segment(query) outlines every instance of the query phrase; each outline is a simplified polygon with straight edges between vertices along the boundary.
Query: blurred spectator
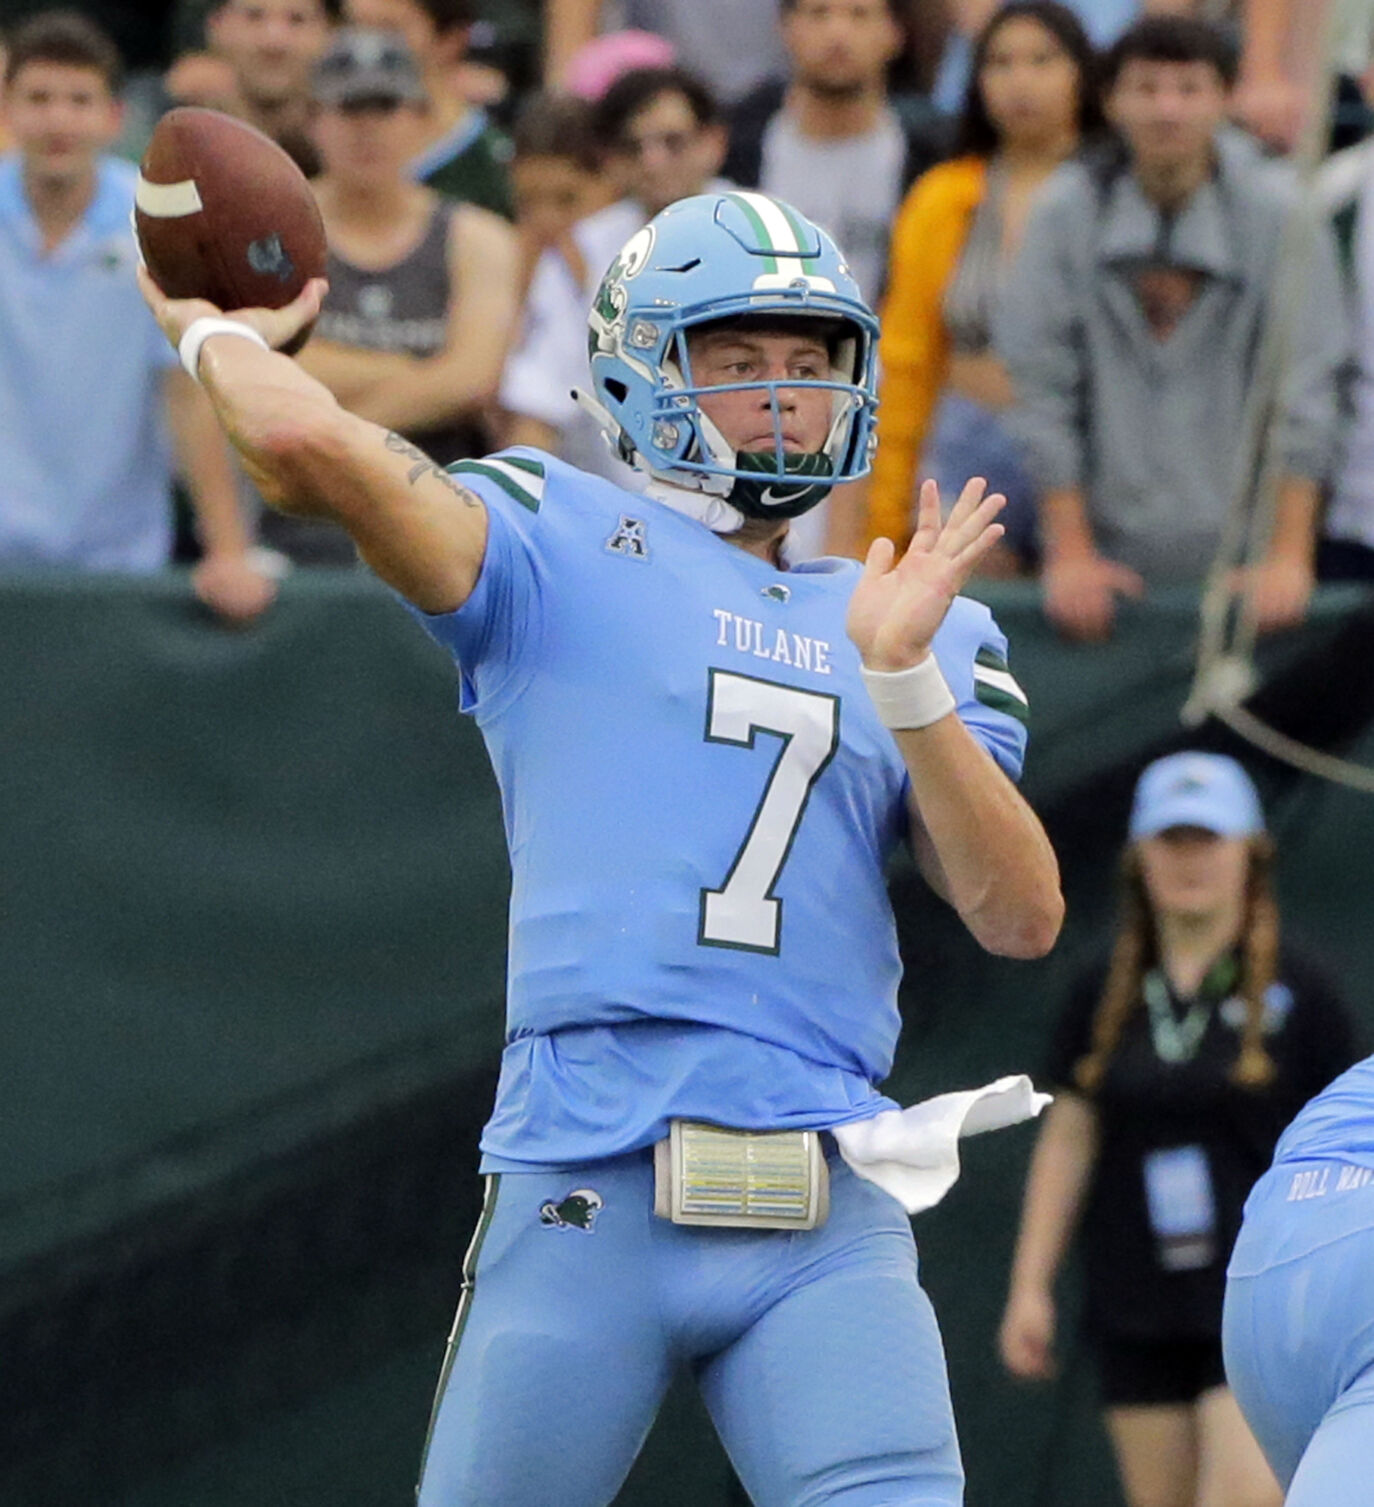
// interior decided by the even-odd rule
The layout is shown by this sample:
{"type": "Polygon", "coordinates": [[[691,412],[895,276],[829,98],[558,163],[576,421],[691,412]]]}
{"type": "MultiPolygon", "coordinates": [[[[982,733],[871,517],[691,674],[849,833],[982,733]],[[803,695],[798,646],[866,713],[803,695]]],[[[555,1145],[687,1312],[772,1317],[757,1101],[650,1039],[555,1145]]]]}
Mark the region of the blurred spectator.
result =
{"type": "Polygon", "coordinates": [[[1074,639],[1100,639],[1111,632],[1117,594],[1139,595],[1147,582],[1199,581],[1212,561],[1248,457],[1239,453],[1267,320],[1282,316],[1275,289],[1281,276],[1283,299],[1303,304],[1283,326],[1290,336],[1274,440],[1278,488],[1276,525],[1250,583],[1259,626],[1273,628],[1302,619],[1310,595],[1319,491],[1334,467],[1337,423],[1336,379],[1344,357],[1344,323],[1331,238],[1318,227],[1308,239],[1303,267],[1282,263],[1286,229],[1300,213],[1283,167],[1263,161],[1248,138],[1221,132],[1235,70],[1234,54],[1213,26],[1189,19],[1157,17],[1136,23],[1107,58],[1107,106],[1124,146],[1098,161],[1066,165],[1040,196],[1000,305],[995,339],[1011,373],[1018,402],[1012,417],[1026,440],[1042,498],[1040,517],[1046,611],[1059,629],[1074,639]]]}
{"type": "Polygon", "coordinates": [[[1353,344],[1344,403],[1347,424],[1342,457],[1326,512],[1323,537],[1318,552],[1318,572],[1320,579],[1374,581],[1374,141],[1367,141],[1338,154],[1324,165],[1318,183],[1318,198],[1333,223],[1344,279],[1353,344]]]}
{"type": "MultiPolygon", "coordinates": [[[[1303,122],[1319,97],[1320,73],[1327,60],[1319,56],[1328,9],[1334,7],[1336,62],[1339,73],[1352,87],[1369,62],[1374,12],[1369,0],[1070,0],[1097,45],[1108,46],[1140,16],[1180,16],[1226,24],[1242,56],[1233,103],[1234,116],[1269,146],[1286,152],[1296,145],[1303,122]]],[[[971,40],[998,4],[998,0],[951,0],[953,19],[933,91],[936,105],[952,109],[968,73],[971,40]]]]}
{"type": "Polygon", "coordinates": [[[239,112],[239,97],[235,69],[228,59],[207,51],[197,50],[181,54],[163,78],[164,109],[174,105],[194,106],[234,113],[239,112]]]}
{"type": "Polygon", "coordinates": [[[591,107],[583,100],[572,96],[537,93],[526,98],[515,123],[511,178],[521,255],[519,290],[522,304],[539,258],[548,250],[563,259],[579,289],[587,284],[589,272],[572,231],[578,221],[606,206],[615,193],[610,179],[603,173],[593,131],[591,107]]]}
{"type": "MultiPolygon", "coordinates": [[[[495,390],[516,313],[517,259],[514,232],[499,216],[471,204],[455,204],[409,179],[406,169],[417,119],[427,99],[419,69],[399,33],[345,27],[315,69],[313,87],[318,107],[313,129],[325,166],[315,186],[328,237],[328,294],[313,337],[298,359],[351,411],[406,436],[443,465],[491,448],[479,422],[495,390]]],[[[319,559],[325,537],[293,530],[278,542],[298,559],[307,551],[319,559]]],[[[343,558],[353,558],[352,544],[337,530],[334,535],[343,558]]]]}
{"type": "Polygon", "coordinates": [[[1278,1507],[1282,1497],[1226,1385],[1220,1346],[1225,1267],[1251,1187],[1267,1168],[1279,1134],[1300,1106],[1359,1056],[1351,1019],[1321,972],[1284,942],[1271,877],[1273,850],[1255,789],[1239,763],[1220,755],[1183,751],[1149,765],[1137,785],[1124,860],[1120,919],[1110,957],[1079,979],[1055,1031],[1045,1073],[1056,1095],[1043,1119],[1029,1175],[1000,1342],[1004,1363],[1018,1378],[1048,1380],[1066,1349],[1055,1318],[1054,1279],[1080,1222],[1088,1336],[1097,1361],[1101,1396],[1129,1507],[1206,1503],[1213,1507],[1278,1507]]]}
{"type": "MultiPolygon", "coordinates": [[[[785,73],[787,65],[777,24],[774,0],[621,0],[615,8],[622,27],[656,33],[672,43],[677,65],[703,81],[718,101],[732,105],[759,84],[785,73]]],[[[571,59],[600,32],[605,5],[604,0],[545,0],[546,81],[552,86],[565,86],[565,71],[571,59]]]]}
{"type": "MultiPolygon", "coordinates": [[[[206,23],[212,54],[228,63],[233,73],[235,95],[220,105],[252,124],[283,146],[310,177],[320,169],[309,131],[311,69],[327,45],[337,6],[334,0],[224,0],[210,11],[206,23]]],[[[201,62],[192,73],[190,59],[183,59],[167,78],[168,86],[215,91],[218,87],[211,67],[201,62]]],[[[178,102],[202,102],[184,96],[178,102]]]]}
{"type": "MultiPolygon", "coordinates": [[[[947,0],[950,24],[932,91],[933,101],[940,110],[956,112],[967,93],[972,73],[975,42],[1001,7],[1001,0],[947,0]]],[[[1094,46],[1100,48],[1112,45],[1145,7],[1140,0],[1065,0],[1078,17],[1094,46]]]]}
{"type": "Polygon", "coordinates": [[[769,81],[736,106],[730,117],[730,145],[724,175],[742,187],[756,188],[793,205],[833,234],[868,301],[876,305],[884,283],[888,238],[896,205],[911,182],[944,155],[949,143],[943,123],[931,107],[904,120],[888,102],[887,67],[901,48],[901,33],[892,0],[780,0],[781,29],[789,64],[788,78],[769,81]]]}
{"type": "Polygon", "coordinates": [[[204,555],[193,576],[198,595],[227,619],[250,619],[269,604],[275,588],[256,568],[239,512],[230,455],[206,398],[183,371],[147,312],[135,280],[137,253],[131,229],[137,175],[131,166],[105,155],[119,130],[120,57],[104,33],[79,14],[50,11],[19,27],[10,38],[3,108],[17,151],[0,160],[0,477],[0,559],[9,564],[57,565],[97,570],[154,571],[168,563],[172,541],[170,429],[197,516],[204,555]]]}
{"type": "Polygon", "coordinates": [[[1083,142],[1100,135],[1101,119],[1092,48],[1074,13],[1052,0],[1016,0],[993,16],[976,43],[974,71],[958,129],[955,159],[931,170],[907,195],[895,224],[883,325],[878,436],[863,542],[884,535],[904,545],[910,535],[918,466],[938,481],[943,495],[956,496],[968,476],[981,475],[1008,497],[1006,544],[990,558],[1006,572],[1018,568],[1033,552],[1035,498],[1022,453],[1001,419],[1013,396],[1005,369],[991,346],[993,312],[1037,193],[1047,176],[1083,142]]]}
{"type": "Polygon", "coordinates": [[[578,281],[575,265],[557,251],[546,251],[538,262],[526,301],[521,339],[506,365],[499,398],[509,418],[506,443],[531,445],[557,454],[583,468],[639,490],[646,479],[610,454],[598,421],[578,408],[571,391],[587,389],[587,313],[599,281],[626,241],[653,215],[677,199],[705,191],[713,182],[725,155],[726,136],[715,101],[704,85],[683,70],[635,70],[620,77],[595,108],[594,134],[612,180],[622,186],[625,196],[575,225],[572,238],[586,280],[578,281]]]}
{"type": "Polygon", "coordinates": [[[408,165],[412,179],[451,199],[475,204],[509,218],[512,213],[509,179],[510,141],[494,124],[485,110],[465,98],[461,70],[474,17],[472,0],[344,0],[345,16],[355,26],[399,31],[419,65],[427,94],[427,107],[420,119],[419,152],[408,165]]]}

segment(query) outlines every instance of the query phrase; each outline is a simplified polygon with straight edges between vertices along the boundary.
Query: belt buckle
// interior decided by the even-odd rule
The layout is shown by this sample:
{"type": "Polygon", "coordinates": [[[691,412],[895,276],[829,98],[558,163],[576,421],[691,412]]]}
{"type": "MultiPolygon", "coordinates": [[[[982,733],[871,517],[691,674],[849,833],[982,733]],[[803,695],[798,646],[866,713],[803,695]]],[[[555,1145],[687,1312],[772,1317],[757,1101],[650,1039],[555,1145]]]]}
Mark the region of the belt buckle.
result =
{"type": "Polygon", "coordinates": [[[671,1120],[669,1136],[655,1145],[655,1213],[681,1225],[806,1231],[820,1226],[828,1215],[828,1171],[817,1131],[745,1131],[690,1120],[671,1120]]]}

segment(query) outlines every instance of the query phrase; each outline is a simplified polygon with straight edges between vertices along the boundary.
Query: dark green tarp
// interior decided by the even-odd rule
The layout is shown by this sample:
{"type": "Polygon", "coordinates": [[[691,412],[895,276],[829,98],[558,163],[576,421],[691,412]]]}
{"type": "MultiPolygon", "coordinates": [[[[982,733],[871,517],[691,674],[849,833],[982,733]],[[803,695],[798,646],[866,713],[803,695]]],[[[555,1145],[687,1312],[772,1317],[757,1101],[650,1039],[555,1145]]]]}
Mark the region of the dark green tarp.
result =
{"type": "MultiPolygon", "coordinates": [[[[455,713],[452,668],[395,600],[358,573],[324,572],[293,577],[267,621],[245,632],[223,630],[192,603],[181,576],[146,582],[27,577],[0,582],[0,1064],[0,1295],[7,1270],[24,1270],[30,1295],[47,1253],[113,1231],[375,1114],[494,1065],[499,1050],[506,872],[495,789],[475,730],[455,713]]],[[[1010,585],[990,592],[1034,711],[1026,788],[1060,845],[1072,913],[1062,946],[1046,962],[1021,966],[984,958],[906,873],[894,878],[911,978],[903,996],[908,1027],[892,1091],[904,1100],[1036,1065],[1065,979],[1110,923],[1110,870],[1138,762],[1174,741],[1191,668],[1194,607],[1178,594],[1128,608],[1110,645],[1068,648],[1047,631],[1032,589],[1010,585]]],[[[1085,1370],[1072,1364],[1061,1386],[1024,1392],[1001,1377],[992,1350],[1030,1133],[1016,1130],[970,1146],[963,1180],[941,1208],[917,1222],[925,1272],[945,1327],[974,1507],[1100,1507],[1111,1498],[1085,1370]]],[[[289,1478],[292,1505],[406,1502],[441,1334],[432,1343],[378,1353],[307,1405],[205,1455],[134,1501],[236,1502],[232,1480],[289,1478]],[[349,1457],[364,1452],[385,1495],[348,1495],[366,1476],[349,1457]]],[[[1286,773],[1256,759],[1280,840],[1286,917],[1331,960],[1367,1020],[1374,1014],[1374,928],[1369,927],[1374,801],[1286,773]]],[[[1265,651],[1277,718],[1371,760],[1374,745],[1353,733],[1368,715],[1367,626],[1344,595],[1321,599],[1308,626],[1265,651]]],[[[679,1403],[624,1500],[668,1502],[654,1476],[676,1460],[678,1500],[722,1501],[724,1472],[691,1403],[679,1403]]],[[[454,1106],[475,1123],[484,1105],[454,1106]]],[[[1228,747],[1214,726],[1199,736],[1228,747]]]]}

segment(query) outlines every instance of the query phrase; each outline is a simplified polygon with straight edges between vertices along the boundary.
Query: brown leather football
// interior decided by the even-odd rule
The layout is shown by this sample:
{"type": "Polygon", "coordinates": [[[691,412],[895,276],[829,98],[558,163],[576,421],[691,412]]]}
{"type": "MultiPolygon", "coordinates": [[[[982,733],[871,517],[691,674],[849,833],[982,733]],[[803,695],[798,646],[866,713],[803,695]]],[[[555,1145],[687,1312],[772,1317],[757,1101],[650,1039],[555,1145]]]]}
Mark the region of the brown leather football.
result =
{"type": "MultiPolygon", "coordinates": [[[[199,107],[178,107],[166,113],[157,124],[141,164],[136,196],[135,227],[142,255],[154,280],[168,296],[205,298],[226,312],[249,307],[277,308],[290,302],[311,278],[325,274],[326,236],[313,191],[297,165],[279,145],[251,126],[224,113],[199,107]]],[[[288,352],[299,349],[309,335],[306,329],[291,342],[288,352]]]]}

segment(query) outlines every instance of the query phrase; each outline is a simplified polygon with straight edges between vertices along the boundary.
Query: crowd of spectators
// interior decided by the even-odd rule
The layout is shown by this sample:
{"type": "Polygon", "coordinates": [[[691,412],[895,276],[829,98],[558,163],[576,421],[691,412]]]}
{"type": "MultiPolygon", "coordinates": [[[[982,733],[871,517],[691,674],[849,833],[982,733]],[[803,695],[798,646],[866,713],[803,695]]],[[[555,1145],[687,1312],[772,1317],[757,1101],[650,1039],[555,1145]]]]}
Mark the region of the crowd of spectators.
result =
{"type": "MultiPolygon", "coordinates": [[[[792,553],[857,553],[879,533],[905,540],[920,477],[933,474],[948,492],[981,473],[1009,497],[1007,540],[986,569],[1041,579],[1048,616],[1065,636],[1091,641],[1111,633],[1117,598],[1205,576],[1230,513],[1272,475],[1272,529],[1250,552],[1251,605],[1262,628],[1298,622],[1317,578],[1374,578],[1374,280],[1363,208],[1374,187],[1372,149],[1357,142],[1306,179],[1290,153],[1322,135],[1328,118],[1311,24],[1290,0],[942,0],[778,0],[777,6],[721,0],[545,0],[541,56],[515,64],[499,44],[505,5],[481,14],[466,0],[182,0],[171,66],[118,99],[118,58],[95,20],[99,3],[35,15],[9,30],[0,218],[0,441],[13,459],[0,486],[0,563],[149,570],[171,556],[169,434],[176,438],[183,513],[194,519],[202,594],[235,617],[261,610],[287,563],[346,560],[347,543],[264,514],[138,310],[127,221],[136,160],[161,110],[182,102],[233,112],[284,144],[316,184],[330,244],[330,299],[303,361],[349,406],[398,430],[447,462],[508,443],[535,445],[638,488],[573,394],[584,385],[585,315],[602,272],[634,230],[673,199],[728,184],[784,198],[833,231],[884,319],[876,470],[800,522],[792,553]],[[81,381],[82,360],[100,364],[100,383],[81,381]]],[[[1332,0],[1341,141],[1360,136],[1367,113],[1358,101],[1374,35],[1373,0],[1332,0]]]]}

